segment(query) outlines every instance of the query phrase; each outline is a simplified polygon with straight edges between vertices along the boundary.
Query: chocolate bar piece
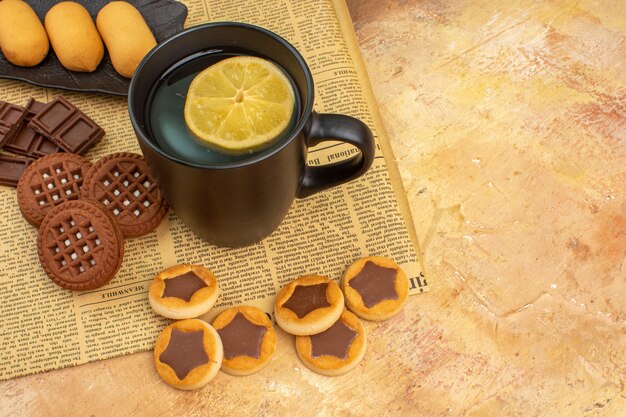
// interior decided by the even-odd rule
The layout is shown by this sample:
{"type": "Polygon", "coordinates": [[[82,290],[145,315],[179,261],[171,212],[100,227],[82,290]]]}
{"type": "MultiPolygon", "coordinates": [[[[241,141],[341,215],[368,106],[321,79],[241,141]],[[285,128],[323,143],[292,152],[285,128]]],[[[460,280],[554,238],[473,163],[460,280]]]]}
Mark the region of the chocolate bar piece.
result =
{"type": "Polygon", "coordinates": [[[8,135],[10,130],[10,126],[2,121],[0,119],[0,146],[8,137],[8,135]]]}
{"type": "Polygon", "coordinates": [[[24,115],[23,108],[14,104],[0,101],[0,148],[15,135],[16,132],[23,119],[24,115]]]}
{"type": "Polygon", "coordinates": [[[29,160],[6,155],[0,155],[0,185],[4,185],[14,187],[16,187],[21,175],[30,163],[29,160]]]}
{"type": "Polygon", "coordinates": [[[45,104],[37,101],[31,98],[23,110],[23,120],[13,137],[4,144],[3,149],[13,153],[30,157],[37,158],[61,151],[61,148],[53,142],[42,135],[36,132],[27,125],[32,119],[36,115],[45,107],[45,104]]]}
{"type": "Polygon", "coordinates": [[[104,135],[104,130],[67,100],[60,96],[46,104],[44,108],[36,115],[32,119],[28,125],[32,129],[50,139],[64,150],[72,153],[83,154],[89,148],[100,140],[104,135]]]}

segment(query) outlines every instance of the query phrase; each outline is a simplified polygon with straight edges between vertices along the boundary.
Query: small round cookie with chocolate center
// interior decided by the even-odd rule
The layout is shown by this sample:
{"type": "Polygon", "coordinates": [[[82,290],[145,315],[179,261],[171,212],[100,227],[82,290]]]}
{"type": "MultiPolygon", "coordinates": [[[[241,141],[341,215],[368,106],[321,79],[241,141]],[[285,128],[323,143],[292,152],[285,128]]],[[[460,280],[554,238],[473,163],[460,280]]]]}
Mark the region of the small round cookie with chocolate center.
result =
{"type": "Polygon", "coordinates": [[[351,312],[344,310],[340,318],[328,329],[321,333],[309,336],[297,336],[295,344],[298,355],[302,362],[310,369],[319,374],[330,376],[336,376],[344,374],[355,368],[364,356],[366,348],[366,337],[365,330],[360,320],[351,312]]]}
{"type": "Polygon", "coordinates": [[[316,275],[308,275],[296,279],[281,289],[275,298],[275,316],[277,322],[284,331],[296,335],[310,335],[322,332],[327,329],[335,323],[344,309],[344,297],[338,285],[327,277],[316,275]]]}
{"type": "Polygon", "coordinates": [[[158,337],[154,349],[154,360],[157,372],[164,382],[173,387],[184,390],[191,390],[203,387],[216,376],[222,363],[223,355],[223,347],[219,336],[214,328],[204,321],[197,319],[188,319],[175,322],[165,328],[158,337]]]}
{"type": "Polygon", "coordinates": [[[409,283],[405,273],[393,260],[378,256],[372,256],[357,260],[345,272],[341,285],[346,299],[346,303],[349,309],[362,318],[374,321],[380,321],[390,318],[401,311],[408,298],[409,283]]]}
{"type": "Polygon", "coordinates": [[[247,306],[241,306],[228,309],[220,313],[215,319],[212,324],[220,336],[224,350],[224,356],[221,369],[228,374],[240,376],[253,374],[266,366],[275,350],[277,341],[276,333],[270,320],[263,311],[255,307],[247,306]]]}
{"type": "Polygon", "coordinates": [[[183,319],[197,317],[209,311],[217,301],[219,290],[217,279],[211,271],[201,266],[186,264],[180,264],[164,270],[155,277],[149,289],[149,302],[155,312],[165,317],[173,319],[183,319]]]}

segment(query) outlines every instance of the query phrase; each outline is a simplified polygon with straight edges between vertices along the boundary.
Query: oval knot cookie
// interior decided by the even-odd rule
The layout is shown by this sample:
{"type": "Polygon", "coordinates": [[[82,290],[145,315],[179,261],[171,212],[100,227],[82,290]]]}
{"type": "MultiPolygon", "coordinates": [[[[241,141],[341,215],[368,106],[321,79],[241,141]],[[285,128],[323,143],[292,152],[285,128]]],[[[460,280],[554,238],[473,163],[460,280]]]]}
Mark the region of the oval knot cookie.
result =
{"type": "Polygon", "coordinates": [[[149,294],[149,302],[155,312],[165,317],[175,319],[181,319],[197,317],[209,311],[217,301],[219,290],[217,279],[211,271],[200,266],[187,264],[182,264],[164,270],[155,277],[150,287],[149,294]]]}
{"type": "Polygon", "coordinates": [[[276,320],[280,327],[289,333],[296,335],[309,335],[322,332],[330,327],[340,316],[344,308],[344,297],[338,285],[327,277],[316,275],[311,275],[298,278],[282,288],[275,298],[275,314],[276,320]]]}
{"type": "Polygon", "coordinates": [[[72,290],[88,290],[97,288],[105,284],[114,277],[122,263],[124,244],[122,234],[116,221],[96,202],[88,200],[76,200],[62,203],[48,212],[40,227],[37,242],[38,254],[45,272],[55,283],[64,288],[72,290]]]}
{"type": "Polygon", "coordinates": [[[97,161],[87,173],[81,189],[84,196],[100,202],[106,206],[107,210],[115,216],[125,237],[137,237],[142,236],[154,230],[159,224],[168,211],[168,206],[160,190],[151,174],[143,156],[132,153],[121,152],[108,155],[97,161]]]}

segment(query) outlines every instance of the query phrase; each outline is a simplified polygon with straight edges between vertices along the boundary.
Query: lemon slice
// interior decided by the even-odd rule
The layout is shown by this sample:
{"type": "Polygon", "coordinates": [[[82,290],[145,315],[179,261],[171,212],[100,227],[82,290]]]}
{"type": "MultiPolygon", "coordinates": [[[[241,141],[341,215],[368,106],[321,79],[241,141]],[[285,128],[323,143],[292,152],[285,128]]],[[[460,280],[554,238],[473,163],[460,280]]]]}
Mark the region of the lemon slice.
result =
{"type": "Polygon", "coordinates": [[[187,94],[184,111],[184,117],[188,128],[202,143],[232,153],[240,153],[258,149],[269,143],[283,132],[289,124],[294,110],[294,91],[287,77],[276,65],[264,59],[250,56],[235,56],[218,62],[199,73],[192,81],[187,94]]]}

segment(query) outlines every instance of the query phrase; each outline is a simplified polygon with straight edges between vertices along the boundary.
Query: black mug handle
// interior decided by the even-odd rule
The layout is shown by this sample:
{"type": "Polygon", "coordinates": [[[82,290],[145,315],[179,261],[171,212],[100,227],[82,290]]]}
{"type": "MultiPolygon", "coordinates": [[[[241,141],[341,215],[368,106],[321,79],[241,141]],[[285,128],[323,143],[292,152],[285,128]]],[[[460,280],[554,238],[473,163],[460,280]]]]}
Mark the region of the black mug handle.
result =
{"type": "Polygon", "coordinates": [[[299,198],[304,198],[318,192],[352,180],[364,174],[373,163],[375,155],[375,147],[373,135],[369,127],[359,120],[351,116],[335,114],[320,114],[313,112],[309,121],[308,128],[305,132],[307,147],[312,147],[324,141],[335,140],[351,144],[358,148],[360,152],[356,155],[344,161],[321,166],[306,166],[301,181],[297,196],[299,198]]]}

